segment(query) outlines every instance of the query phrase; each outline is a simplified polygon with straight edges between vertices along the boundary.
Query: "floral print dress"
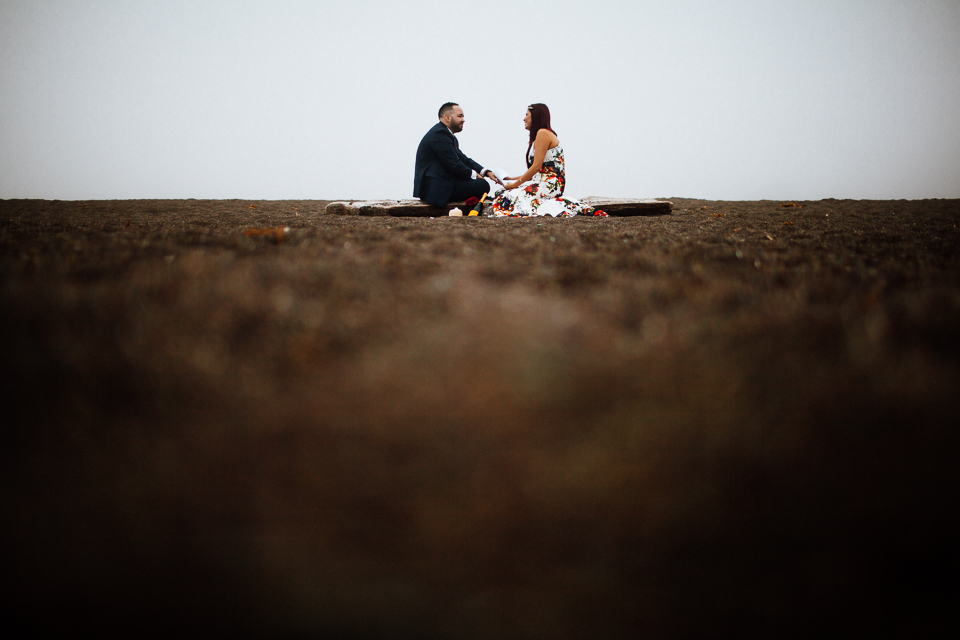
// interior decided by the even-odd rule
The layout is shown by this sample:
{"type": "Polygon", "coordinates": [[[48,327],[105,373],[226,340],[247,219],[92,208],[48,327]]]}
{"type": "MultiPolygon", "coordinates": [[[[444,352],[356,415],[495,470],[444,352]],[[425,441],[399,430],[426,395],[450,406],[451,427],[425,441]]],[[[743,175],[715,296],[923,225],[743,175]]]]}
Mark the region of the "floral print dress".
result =
{"type": "MultiPolygon", "coordinates": [[[[575,200],[562,197],[565,184],[565,173],[563,148],[559,145],[546,151],[541,169],[528,181],[513,189],[500,191],[493,200],[491,217],[509,217],[540,216],[567,217],[576,215],[607,216],[605,212],[585,205],[575,200]]],[[[531,146],[528,155],[528,162],[533,163],[534,150],[531,146]]]]}

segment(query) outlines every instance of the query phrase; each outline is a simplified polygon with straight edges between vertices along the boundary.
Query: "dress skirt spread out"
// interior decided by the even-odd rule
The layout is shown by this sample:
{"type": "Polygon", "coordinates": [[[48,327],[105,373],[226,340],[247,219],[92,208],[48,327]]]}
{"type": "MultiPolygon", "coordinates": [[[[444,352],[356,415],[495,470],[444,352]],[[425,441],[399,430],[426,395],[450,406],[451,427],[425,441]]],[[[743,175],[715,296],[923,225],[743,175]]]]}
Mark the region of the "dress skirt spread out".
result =
{"type": "MultiPolygon", "coordinates": [[[[605,212],[585,205],[575,200],[562,197],[564,190],[565,176],[563,148],[559,145],[547,151],[541,169],[530,180],[513,189],[500,191],[493,200],[491,217],[509,217],[540,216],[567,217],[576,215],[607,216],[605,212]]],[[[531,146],[528,155],[528,162],[532,163],[534,150],[531,146]]]]}

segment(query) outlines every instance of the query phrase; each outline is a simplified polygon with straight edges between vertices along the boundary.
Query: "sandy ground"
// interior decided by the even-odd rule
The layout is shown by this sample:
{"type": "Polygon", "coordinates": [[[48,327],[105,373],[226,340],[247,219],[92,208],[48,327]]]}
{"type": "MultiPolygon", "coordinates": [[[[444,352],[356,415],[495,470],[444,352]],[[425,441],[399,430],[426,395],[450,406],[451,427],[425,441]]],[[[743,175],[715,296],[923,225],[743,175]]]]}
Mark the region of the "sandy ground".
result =
{"type": "Polygon", "coordinates": [[[829,635],[932,636],[959,625],[958,392],[960,388],[960,200],[897,201],[711,202],[674,198],[672,216],[620,219],[514,220],[326,217],[319,201],[0,201],[0,252],[3,383],[9,397],[3,431],[3,618],[36,629],[113,629],[162,634],[203,627],[265,635],[358,638],[534,638],[711,637],[726,629],[751,638],[829,635]],[[282,240],[245,230],[289,226],[282,240]]]}

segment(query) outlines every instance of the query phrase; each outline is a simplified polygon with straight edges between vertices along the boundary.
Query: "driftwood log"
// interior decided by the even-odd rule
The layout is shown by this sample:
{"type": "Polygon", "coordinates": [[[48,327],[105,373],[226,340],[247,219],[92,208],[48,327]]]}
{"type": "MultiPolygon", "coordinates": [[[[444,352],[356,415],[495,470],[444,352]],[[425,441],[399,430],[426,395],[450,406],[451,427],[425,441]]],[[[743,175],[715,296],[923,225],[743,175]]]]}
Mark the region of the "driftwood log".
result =
{"type": "MultiPolygon", "coordinates": [[[[470,209],[462,202],[453,202],[441,207],[435,206],[414,199],[402,200],[342,201],[329,203],[324,210],[329,215],[393,216],[406,217],[440,217],[447,216],[450,209],[457,207],[461,209],[465,217],[470,209]]],[[[588,197],[581,200],[586,205],[601,209],[612,216],[647,216],[671,214],[673,204],[666,200],[588,197]]]]}

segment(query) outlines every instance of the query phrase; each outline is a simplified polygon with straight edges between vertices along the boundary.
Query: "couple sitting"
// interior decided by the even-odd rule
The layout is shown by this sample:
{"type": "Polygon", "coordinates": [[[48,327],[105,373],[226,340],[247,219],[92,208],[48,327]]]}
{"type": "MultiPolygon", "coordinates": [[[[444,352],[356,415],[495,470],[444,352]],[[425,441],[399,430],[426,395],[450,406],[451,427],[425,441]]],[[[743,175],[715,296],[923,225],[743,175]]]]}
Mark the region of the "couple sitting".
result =
{"type": "Polygon", "coordinates": [[[509,182],[505,185],[491,170],[484,168],[461,152],[455,134],[463,130],[464,118],[463,110],[456,103],[444,103],[438,114],[440,122],[428,131],[421,141],[417,151],[414,187],[413,195],[428,203],[439,206],[473,197],[480,198],[490,189],[490,184],[482,177],[488,177],[500,187],[495,187],[491,216],[498,217],[543,216],[564,217],[576,215],[607,216],[604,212],[563,197],[565,179],[563,150],[555,133],[550,127],[550,114],[547,105],[537,103],[528,107],[524,121],[525,128],[531,133],[526,157],[527,171],[520,176],[503,178],[509,182]],[[471,178],[473,170],[481,177],[471,178]]]}

